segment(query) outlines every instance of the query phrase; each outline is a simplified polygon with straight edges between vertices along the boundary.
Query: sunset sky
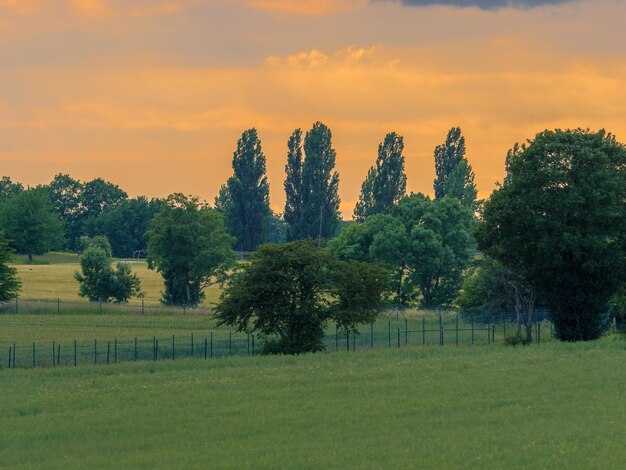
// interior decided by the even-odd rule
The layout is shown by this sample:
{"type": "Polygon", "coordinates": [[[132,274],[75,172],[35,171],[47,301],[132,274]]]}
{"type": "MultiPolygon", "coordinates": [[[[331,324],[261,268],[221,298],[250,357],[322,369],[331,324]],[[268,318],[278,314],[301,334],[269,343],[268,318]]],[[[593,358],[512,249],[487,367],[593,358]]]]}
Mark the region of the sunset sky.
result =
{"type": "Polygon", "coordinates": [[[198,195],[210,201],[231,173],[231,158],[238,138],[246,128],[257,127],[266,156],[272,207],[280,212],[284,203],[283,179],[288,137],[295,128],[308,129],[317,119],[330,126],[337,155],[343,216],[349,219],[368,167],[374,163],[378,144],[390,130],[404,135],[408,191],[432,193],[434,147],[443,141],[449,128],[460,125],[467,140],[468,155],[482,196],[487,196],[503,176],[503,162],[507,149],[547,128],[605,128],[626,141],[626,2],[622,0],[469,0],[298,0],[0,0],[0,174],[29,185],[47,183],[60,171],[85,181],[99,176],[118,184],[131,195],[164,196],[175,191],[198,195]]]}

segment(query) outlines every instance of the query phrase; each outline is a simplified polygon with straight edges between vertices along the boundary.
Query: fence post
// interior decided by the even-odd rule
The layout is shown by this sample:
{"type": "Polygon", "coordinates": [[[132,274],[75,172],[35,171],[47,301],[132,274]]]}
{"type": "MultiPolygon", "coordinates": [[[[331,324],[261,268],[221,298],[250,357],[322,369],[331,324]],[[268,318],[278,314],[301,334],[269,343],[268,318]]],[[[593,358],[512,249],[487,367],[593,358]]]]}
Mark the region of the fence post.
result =
{"type": "Polygon", "coordinates": [[[194,355],[194,337],[192,332],[191,334],[191,356],[193,359],[194,355]]]}
{"type": "Polygon", "coordinates": [[[102,300],[103,299],[99,298],[99,313],[102,314],[102,300]]]}
{"type": "Polygon", "coordinates": [[[391,331],[390,320],[388,320],[388,347],[391,348],[391,331]]]}
{"type": "Polygon", "coordinates": [[[503,335],[506,340],[506,317],[503,322],[503,335]]]}
{"type": "Polygon", "coordinates": [[[253,334],[252,336],[252,354],[254,357],[255,353],[255,339],[253,334]]]}
{"type": "Polygon", "coordinates": [[[19,297],[16,297],[16,314],[19,314],[19,297]]]}
{"type": "Polygon", "coordinates": [[[408,345],[408,319],[405,318],[405,345],[408,345]]]}
{"type": "Polygon", "coordinates": [[[175,335],[172,335],[172,360],[175,360],[175,335]]]}
{"type": "Polygon", "coordinates": [[[496,329],[495,319],[494,322],[492,324],[492,344],[495,344],[495,333],[496,329]]]}
{"type": "Polygon", "coordinates": [[[144,313],[144,300],[142,297],[141,302],[141,314],[143,317],[144,313]]]}
{"type": "Polygon", "coordinates": [[[370,346],[372,350],[374,346],[374,322],[372,322],[370,328],[370,346]]]}
{"type": "Polygon", "coordinates": [[[8,368],[11,369],[12,361],[12,346],[9,347],[8,364],[8,368]]]}
{"type": "Polygon", "coordinates": [[[350,339],[349,332],[350,331],[346,330],[346,349],[347,347],[346,351],[348,352],[350,351],[349,344],[350,344],[349,339],[350,339]]]}
{"type": "Polygon", "coordinates": [[[186,315],[186,307],[187,306],[183,305],[183,315],[186,315]]]}
{"type": "Polygon", "coordinates": [[[57,314],[60,314],[60,298],[57,298],[57,314]]]}
{"type": "Polygon", "coordinates": [[[208,341],[206,337],[205,336],[204,345],[204,359],[208,358],[207,357],[208,341]]]}
{"type": "Polygon", "coordinates": [[[153,352],[152,350],[153,356],[153,361],[156,361],[156,338],[157,337],[153,336],[153,352]]]}
{"type": "Polygon", "coordinates": [[[32,358],[33,368],[37,367],[36,366],[36,357],[35,342],[33,342],[32,349],[32,358]]]}
{"type": "Polygon", "coordinates": [[[400,327],[398,327],[397,330],[397,346],[399,350],[400,347],[400,327]]]}
{"type": "Polygon", "coordinates": [[[94,342],[94,364],[97,364],[97,339],[95,339],[94,342]]]}
{"type": "Polygon", "coordinates": [[[117,340],[118,339],[114,338],[114,362],[116,365],[117,361],[117,340]]]}
{"type": "Polygon", "coordinates": [[[472,314],[471,319],[471,343],[473,346],[474,342],[474,318],[472,314]]]}
{"type": "Polygon", "coordinates": [[[78,341],[74,340],[74,366],[77,366],[77,342],[78,341]]]}
{"type": "Polygon", "coordinates": [[[439,315],[440,337],[440,346],[443,346],[444,344],[444,339],[443,322],[442,318],[441,311],[439,311],[439,315]]]}
{"type": "Polygon", "coordinates": [[[213,333],[211,330],[210,337],[211,341],[210,346],[210,357],[213,358],[213,333]]]}
{"type": "Polygon", "coordinates": [[[354,331],[353,334],[353,351],[356,351],[356,331],[354,331]]]}
{"type": "Polygon", "coordinates": [[[457,312],[456,319],[456,346],[458,346],[459,342],[459,316],[457,312]]]}
{"type": "Polygon", "coordinates": [[[251,334],[247,333],[247,353],[249,357],[250,355],[250,335],[251,334]]]}
{"type": "Polygon", "coordinates": [[[110,341],[107,341],[107,365],[109,364],[110,360],[110,341]]]}
{"type": "Polygon", "coordinates": [[[135,337],[134,340],[134,362],[138,361],[137,360],[137,337],[135,337]]]}
{"type": "Polygon", "coordinates": [[[233,331],[229,330],[229,356],[233,355],[232,354],[232,332],[233,331]]]}
{"type": "Polygon", "coordinates": [[[60,344],[58,344],[57,347],[57,365],[60,365],[60,344]]]}
{"type": "Polygon", "coordinates": [[[56,360],[55,356],[56,350],[55,342],[53,340],[52,349],[52,363],[54,368],[56,365],[56,360]]]}
{"type": "Polygon", "coordinates": [[[158,339],[156,339],[155,342],[155,361],[159,360],[158,359],[158,339]]]}
{"type": "Polygon", "coordinates": [[[336,323],[335,344],[336,342],[336,352],[338,352],[338,340],[339,342],[338,335],[338,326],[336,323]]]}

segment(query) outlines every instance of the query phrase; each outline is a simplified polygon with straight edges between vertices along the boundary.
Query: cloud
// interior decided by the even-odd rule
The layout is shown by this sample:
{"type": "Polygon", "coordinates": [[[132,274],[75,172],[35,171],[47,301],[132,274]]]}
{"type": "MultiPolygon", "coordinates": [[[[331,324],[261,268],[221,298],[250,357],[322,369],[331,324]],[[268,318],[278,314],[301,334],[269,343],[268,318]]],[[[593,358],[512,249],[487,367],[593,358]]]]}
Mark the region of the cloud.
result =
{"type": "Polygon", "coordinates": [[[486,10],[492,10],[509,7],[524,9],[528,9],[537,7],[562,4],[574,2],[578,0],[466,0],[400,0],[404,5],[421,7],[435,5],[450,6],[462,8],[471,7],[475,7],[486,10]]]}
{"type": "Polygon", "coordinates": [[[367,0],[270,0],[226,0],[226,2],[235,3],[241,3],[254,9],[268,11],[273,13],[300,16],[323,16],[339,12],[352,10],[365,4],[367,0]]]}

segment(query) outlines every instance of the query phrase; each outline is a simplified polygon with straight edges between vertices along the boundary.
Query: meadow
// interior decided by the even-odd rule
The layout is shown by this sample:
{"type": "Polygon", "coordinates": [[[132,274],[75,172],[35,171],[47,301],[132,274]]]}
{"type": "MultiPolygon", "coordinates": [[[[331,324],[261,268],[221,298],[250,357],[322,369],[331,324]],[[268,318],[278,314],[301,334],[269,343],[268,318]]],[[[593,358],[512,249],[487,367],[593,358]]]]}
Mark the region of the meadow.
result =
{"type": "Polygon", "coordinates": [[[559,343],[526,347],[419,347],[340,354],[328,353],[290,357],[229,358],[211,361],[187,360],[152,363],[0,371],[0,421],[0,468],[75,468],[84,466],[103,468],[452,468],[623,468],[626,464],[626,402],[623,398],[626,387],[626,349],[623,342],[607,339],[590,343],[565,344],[559,343]]]}

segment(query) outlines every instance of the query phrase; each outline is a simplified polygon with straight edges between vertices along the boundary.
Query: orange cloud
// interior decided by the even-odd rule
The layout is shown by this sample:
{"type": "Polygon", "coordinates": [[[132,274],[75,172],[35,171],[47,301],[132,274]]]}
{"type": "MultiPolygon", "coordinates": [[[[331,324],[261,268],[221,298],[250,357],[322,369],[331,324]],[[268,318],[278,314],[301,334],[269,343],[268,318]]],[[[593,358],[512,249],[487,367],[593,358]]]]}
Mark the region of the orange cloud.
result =
{"type": "Polygon", "coordinates": [[[321,16],[339,12],[352,10],[367,4],[367,0],[244,0],[245,4],[253,8],[272,12],[282,14],[305,16],[321,16]]]}

